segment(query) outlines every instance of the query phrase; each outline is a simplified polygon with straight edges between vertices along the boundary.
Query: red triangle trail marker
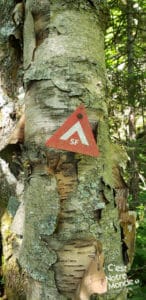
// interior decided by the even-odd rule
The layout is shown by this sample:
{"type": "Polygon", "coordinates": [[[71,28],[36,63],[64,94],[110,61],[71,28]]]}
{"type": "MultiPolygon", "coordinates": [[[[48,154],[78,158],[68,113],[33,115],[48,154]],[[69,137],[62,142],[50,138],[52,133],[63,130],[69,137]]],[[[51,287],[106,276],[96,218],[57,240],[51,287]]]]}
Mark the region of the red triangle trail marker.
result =
{"type": "Polygon", "coordinates": [[[89,121],[84,107],[85,106],[81,105],[72,113],[59,129],[55,132],[53,136],[48,139],[45,144],[47,146],[53,148],[61,149],[66,150],[73,152],[77,152],[83,154],[96,157],[99,155],[99,151],[95,141],[89,121]]]}

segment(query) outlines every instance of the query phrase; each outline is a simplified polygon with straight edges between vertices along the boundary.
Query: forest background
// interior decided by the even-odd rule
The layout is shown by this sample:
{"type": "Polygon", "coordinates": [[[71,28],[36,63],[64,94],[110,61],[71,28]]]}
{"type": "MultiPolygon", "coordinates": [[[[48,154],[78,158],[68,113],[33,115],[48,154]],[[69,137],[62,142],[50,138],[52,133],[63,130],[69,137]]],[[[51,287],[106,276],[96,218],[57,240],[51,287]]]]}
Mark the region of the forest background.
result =
{"type": "Polygon", "coordinates": [[[146,205],[146,184],[145,180],[146,176],[146,92],[146,3],[143,1],[124,0],[116,2],[118,1],[108,1],[110,6],[110,17],[109,26],[106,33],[105,42],[106,63],[109,81],[110,95],[110,104],[109,108],[110,122],[110,130],[111,138],[125,147],[129,157],[125,178],[129,189],[129,206],[137,212],[137,232],[135,253],[135,257],[131,272],[132,278],[139,278],[141,283],[140,288],[132,292],[130,298],[137,300],[143,299],[146,292],[146,205]]]}

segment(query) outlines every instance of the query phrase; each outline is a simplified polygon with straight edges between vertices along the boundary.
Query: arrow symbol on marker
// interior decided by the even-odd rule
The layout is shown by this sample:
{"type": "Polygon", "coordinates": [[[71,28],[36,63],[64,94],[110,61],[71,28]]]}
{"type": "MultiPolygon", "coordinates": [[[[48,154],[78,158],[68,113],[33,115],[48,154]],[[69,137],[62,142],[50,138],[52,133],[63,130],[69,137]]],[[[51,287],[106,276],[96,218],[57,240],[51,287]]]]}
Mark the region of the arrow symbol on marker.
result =
{"type": "Polygon", "coordinates": [[[53,136],[48,139],[46,143],[46,146],[59,149],[67,150],[72,152],[76,152],[96,157],[99,155],[99,151],[94,138],[91,126],[90,125],[85,109],[83,105],[81,105],[72,113],[59,129],[55,132],[53,136]],[[76,136],[78,135],[79,139],[76,136]]]}
{"type": "Polygon", "coordinates": [[[65,133],[59,138],[62,140],[68,140],[73,134],[77,132],[79,137],[82,144],[85,145],[89,146],[88,140],[87,139],[85,135],[81,125],[79,121],[77,122],[65,133]]]}

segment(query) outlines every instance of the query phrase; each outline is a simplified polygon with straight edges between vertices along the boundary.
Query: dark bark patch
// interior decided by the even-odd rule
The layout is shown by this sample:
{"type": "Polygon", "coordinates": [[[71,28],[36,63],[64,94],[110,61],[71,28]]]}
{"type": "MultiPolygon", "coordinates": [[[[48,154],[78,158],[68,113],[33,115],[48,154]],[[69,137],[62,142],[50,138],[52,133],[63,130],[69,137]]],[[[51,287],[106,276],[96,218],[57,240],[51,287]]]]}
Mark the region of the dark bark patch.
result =
{"type": "Polygon", "coordinates": [[[100,221],[100,220],[102,216],[102,209],[98,209],[94,211],[94,216],[95,220],[100,221]]]}
{"type": "Polygon", "coordinates": [[[4,294],[4,284],[3,280],[2,265],[2,257],[3,253],[2,248],[2,237],[0,233],[0,296],[1,298],[4,294]]]}

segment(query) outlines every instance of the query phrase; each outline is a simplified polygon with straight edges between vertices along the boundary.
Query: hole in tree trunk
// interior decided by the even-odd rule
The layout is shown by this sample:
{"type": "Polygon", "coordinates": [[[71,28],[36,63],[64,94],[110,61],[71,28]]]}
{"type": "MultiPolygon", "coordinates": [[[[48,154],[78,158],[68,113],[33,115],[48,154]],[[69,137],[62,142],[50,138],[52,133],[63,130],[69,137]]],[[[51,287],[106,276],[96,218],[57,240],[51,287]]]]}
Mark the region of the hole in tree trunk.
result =
{"type": "Polygon", "coordinates": [[[98,209],[94,211],[94,215],[96,220],[99,221],[100,221],[100,220],[102,216],[102,209],[98,209]]]}
{"type": "Polygon", "coordinates": [[[92,128],[93,135],[95,139],[96,143],[97,142],[98,128],[98,124],[99,123],[95,122],[91,124],[92,128]]]}
{"type": "Polygon", "coordinates": [[[122,227],[121,228],[121,233],[122,247],[122,251],[123,261],[126,266],[129,262],[128,252],[127,254],[127,252],[128,248],[124,240],[124,235],[122,227]]]}

